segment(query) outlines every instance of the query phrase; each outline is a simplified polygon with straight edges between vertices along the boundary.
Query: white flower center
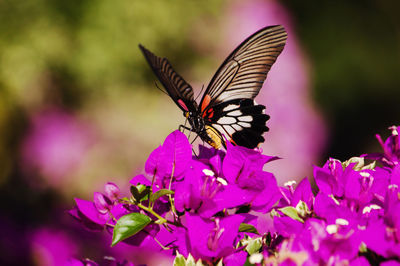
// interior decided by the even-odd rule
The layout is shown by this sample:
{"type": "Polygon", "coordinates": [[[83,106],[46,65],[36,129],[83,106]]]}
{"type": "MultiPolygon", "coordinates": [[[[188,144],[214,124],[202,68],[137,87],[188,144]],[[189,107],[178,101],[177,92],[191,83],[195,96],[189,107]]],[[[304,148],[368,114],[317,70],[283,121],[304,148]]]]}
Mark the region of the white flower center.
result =
{"type": "Polygon", "coordinates": [[[203,173],[208,176],[213,176],[216,174],[211,170],[207,169],[203,169],[203,173]]]}
{"type": "Polygon", "coordinates": [[[284,183],[284,186],[292,186],[296,184],[296,181],[294,180],[290,180],[292,181],[286,181],[288,182],[284,183]]]}
{"type": "Polygon", "coordinates": [[[372,209],[377,210],[381,209],[381,207],[375,204],[371,204],[371,205],[364,207],[364,208],[362,212],[363,214],[370,213],[372,209]]]}
{"type": "Polygon", "coordinates": [[[226,180],[225,179],[221,177],[217,177],[217,181],[221,184],[225,186],[227,186],[228,185],[226,180]]]}
{"type": "Polygon", "coordinates": [[[263,259],[263,255],[260,253],[256,253],[252,254],[249,258],[249,262],[252,264],[257,264],[261,263],[263,259]]]}
{"type": "Polygon", "coordinates": [[[326,231],[330,234],[332,234],[337,233],[338,229],[338,226],[335,224],[331,224],[333,225],[329,225],[326,227],[326,231]]]}
{"type": "Polygon", "coordinates": [[[339,218],[335,220],[335,223],[338,225],[349,225],[349,222],[346,220],[342,218],[339,218]]]}

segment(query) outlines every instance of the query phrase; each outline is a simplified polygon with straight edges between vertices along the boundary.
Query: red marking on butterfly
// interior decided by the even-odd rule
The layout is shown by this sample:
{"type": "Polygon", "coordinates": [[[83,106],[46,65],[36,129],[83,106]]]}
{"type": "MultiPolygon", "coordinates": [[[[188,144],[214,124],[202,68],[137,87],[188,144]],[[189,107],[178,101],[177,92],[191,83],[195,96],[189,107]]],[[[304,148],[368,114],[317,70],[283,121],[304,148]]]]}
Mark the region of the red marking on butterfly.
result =
{"type": "Polygon", "coordinates": [[[206,109],[209,104],[211,100],[211,96],[208,94],[207,93],[204,97],[204,98],[201,105],[201,112],[205,112],[203,111],[206,109]]]}
{"type": "Polygon", "coordinates": [[[203,112],[202,117],[204,118],[208,117],[206,118],[210,119],[214,116],[214,112],[213,108],[208,109],[206,112],[203,112]]]}
{"type": "Polygon", "coordinates": [[[180,99],[178,99],[178,102],[181,107],[186,111],[189,111],[187,107],[184,102],[180,99]]]}

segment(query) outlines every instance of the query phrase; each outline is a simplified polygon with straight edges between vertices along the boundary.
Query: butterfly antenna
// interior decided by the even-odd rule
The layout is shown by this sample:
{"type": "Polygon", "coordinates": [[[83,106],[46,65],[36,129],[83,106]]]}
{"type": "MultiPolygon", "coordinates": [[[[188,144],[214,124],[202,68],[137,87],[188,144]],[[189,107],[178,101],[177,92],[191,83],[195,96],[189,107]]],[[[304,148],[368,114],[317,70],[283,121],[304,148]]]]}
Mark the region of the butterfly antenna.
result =
{"type": "Polygon", "coordinates": [[[159,87],[156,81],[155,82],[155,86],[162,92],[167,95],[168,95],[168,93],[159,87]]]}
{"type": "Polygon", "coordinates": [[[197,102],[198,97],[201,95],[204,88],[204,84],[203,84],[201,89],[198,95],[197,95],[195,99],[197,102]]]}

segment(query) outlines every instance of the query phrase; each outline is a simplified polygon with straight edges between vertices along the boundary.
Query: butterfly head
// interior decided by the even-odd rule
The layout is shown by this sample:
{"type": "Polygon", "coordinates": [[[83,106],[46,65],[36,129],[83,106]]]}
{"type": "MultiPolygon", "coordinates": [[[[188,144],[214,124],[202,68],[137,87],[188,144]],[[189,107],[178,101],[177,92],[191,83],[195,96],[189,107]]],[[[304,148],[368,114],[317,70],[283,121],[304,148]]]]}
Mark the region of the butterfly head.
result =
{"type": "Polygon", "coordinates": [[[189,123],[191,126],[193,131],[197,133],[204,131],[204,127],[205,125],[203,117],[196,111],[188,111],[184,113],[185,117],[188,119],[189,123]]]}

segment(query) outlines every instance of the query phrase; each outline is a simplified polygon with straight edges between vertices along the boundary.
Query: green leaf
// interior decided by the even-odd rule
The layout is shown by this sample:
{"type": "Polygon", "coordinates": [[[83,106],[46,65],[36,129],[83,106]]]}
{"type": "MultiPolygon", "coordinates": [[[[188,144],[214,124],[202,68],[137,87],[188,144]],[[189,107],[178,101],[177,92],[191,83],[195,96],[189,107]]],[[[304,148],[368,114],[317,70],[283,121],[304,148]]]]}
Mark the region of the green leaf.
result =
{"type": "Polygon", "coordinates": [[[166,189],[161,189],[150,196],[150,202],[154,202],[159,198],[165,195],[172,194],[174,194],[174,191],[166,189]]]}
{"type": "Polygon", "coordinates": [[[297,212],[296,208],[295,208],[291,206],[287,206],[289,207],[280,208],[279,210],[286,215],[293,219],[301,222],[304,223],[303,219],[299,217],[298,213],[297,212]]]}
{"type": "Polygon", "coordinates": [[[177,254],[174,260],[173,266],[185,266],[186,262],[186,260],[184,256],[178,252],[177,253],[177,254]]]}
{"type": "Polygon", "coordinates": [[[369,164],[364,166],[362,170],[369,169],[375,169],[376,165],[376,161],[373,161],[373,162],[369,164]]]}
{"type": "Polygon", "coordinates": [[[193,256],[189,253],[188,257],[186,261],[185,266],[196,266],[196,262],[193,256]]]}
{"type": "Polygon", "coordinates": [[[260,249],[262,246],[262,239],[260,236],[259,238],[251,239],[249,240],[247,245],[246,247],[246,251],[251,255],[255,253],[258,253],[260,249]]]}
{"type": "Polygon", "coordinates": [[[250,259],[249,255],[246,259],[246,261],[244,265],[242,266],[254,266],[254,264],[251,264],[249,261],[249,257],[250,259]]]}
{"type": "Polygon", "coordinates": [[[278,217],[280,217],[280,214],[274,209],[273,208],[270,212],[270,214],[271,218],[278,217]]]}
{"type": "Polygon", "coordinates": [[[143,201],[148,199],[151,189],[150,186],[139,185],[137,186],[140,193],[140,201],[143,201]]]}
{"type": "MultiPolygon", "coordinates": [[[[193,256],[189,253],[187,259],[182,255],[177,252],[177,254],[174,260],[173,266],[204,266],[201,259],[200,259],[196,262],[193,256]]],[[[222,264],[220,265],[222,266],[222,264]]]]}
{"type": "Polygon", "coordinates": [[[239,232],[247,232],[252,233],[259,234],[259,233],[256,228],[252,225],[251,224],[241,223],[239,227],[239,232]]]}
{"type": "Polygon", "coordinates": [[[304,218],[311,214],[311,212],[308,208],[307,204],[304,201],[300,200],[296,206],[296,208],[294,208],[298,211],[297,212],[300,217],[304,218]]]}
{"type": "Polygon", "coordinates": [[[139,193],[141,193],[148,188],[150,188],[148,186],[138,183],[140,184],[136,185],[137,190],[138,188],[139,193]]]}
{"type": "Polygon", "coordinates": [[[223,259],[220,259],[218,263],[217,262],[216,266],[223,266],[224,264],[223,263],[223,259]]]}
{"type": "Polygon", "coordinates": [[[144,228],[151,222],[151,218],[143,214],[137,213],[131,213],[121,217],[117,222],[114,228],[113,233],[112,242],[111,246],[113,246],[119,242],[125,239],[134,235],[140,231],[144,228]]]}
{"type": "Polygon", "coordinates": [[[368,249],[365,243],[362,242],[360,245],[359,250],[360,253],[367,253],[368,251],[368,249]]]}
{"type": "Polygon", "coordinates": [[[140,184],[136,185],[138,186],[131,186],[130,189],[131,193],[136,201],[139,202],[143,201],[148,199],[148,195],[150,191],[150,187],[140,184]]]}
{"type": "Polygon", "coordinates": [[[135,200],[138,200],[140,194],[137,187],[133,186],[131,186],[130,189],[130,191],[135,200]]]}
{"type": "Polygon", "coordinates": [[[267,246],[270,246],[272,241],[272,237],[270,232],[269,231],[265,237],[265,242],[267,246]]]}
{"type": "Polygon", "coordinates": [[[366,166],[365,161],[363,157],[353,157],[348,160],[342,163],[343,168],[344,167],[348,167],[351,163],[355,163],[356,164],[352,167],[355,171],[359,171],[367,169],[374,169],[376,165],[376,163],[375,161],[367,165],[366,166]]]}

